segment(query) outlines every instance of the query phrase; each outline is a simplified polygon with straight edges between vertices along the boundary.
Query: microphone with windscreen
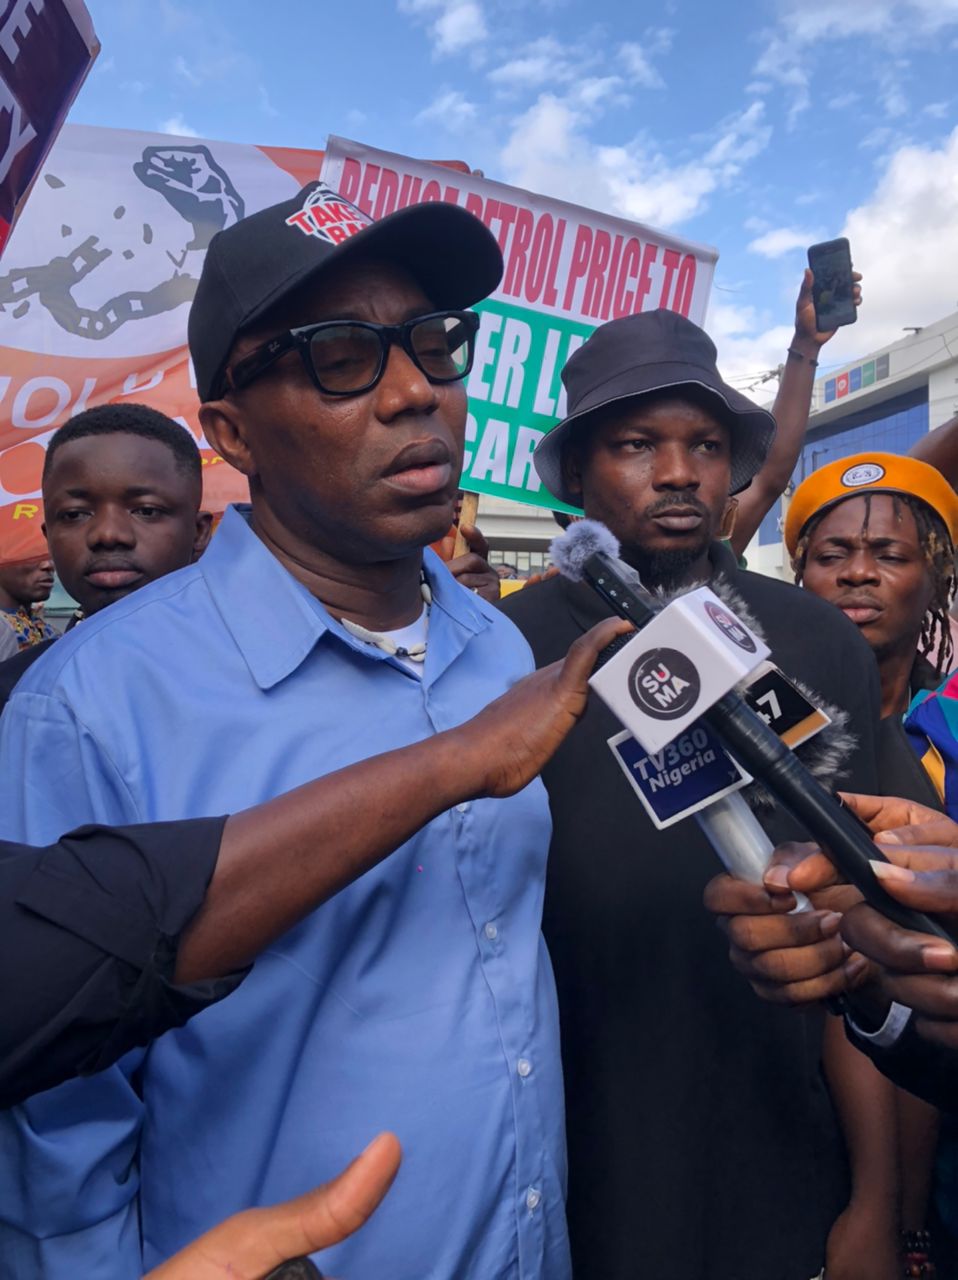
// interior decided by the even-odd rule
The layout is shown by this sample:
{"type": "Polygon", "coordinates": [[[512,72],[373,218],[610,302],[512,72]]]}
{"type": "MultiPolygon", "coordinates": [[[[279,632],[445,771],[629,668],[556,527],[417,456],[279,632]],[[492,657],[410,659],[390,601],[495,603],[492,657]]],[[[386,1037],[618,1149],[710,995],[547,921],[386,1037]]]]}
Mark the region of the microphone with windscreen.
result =
{"type": "MultiPolygon", "coordinates": [[[[867,902],[900,927],[934,935],[953,943],[958,940],[941,921],[902,906],[885,891],[870,865],[872,860],[888,861],[864,824],[820,784],[812,772],[749,705],[735,688],[723,696],[700,717],[719,736],[730,753],[755,780],[793,815],[826,850],[843,875],[861,891],[867,902]]],[[[632,621],[640,632],[661,612],[662,606],[642,584],[638,572],[620,559],[618,541],[603,524],[581,519],[550,544],[552,560],[564,578],[589,584],[616,615],[632,621]]],[[[731,861],[740,858],[746,878],[760,883],[771,848],[769,839],[751,813],[746,821],[741,808],[724,805],[715,835],[721,835],[720,853],[727,848],[731,861]]],[[[629,636],[627,644],[640,644],[638,636],[629,636]]]]}

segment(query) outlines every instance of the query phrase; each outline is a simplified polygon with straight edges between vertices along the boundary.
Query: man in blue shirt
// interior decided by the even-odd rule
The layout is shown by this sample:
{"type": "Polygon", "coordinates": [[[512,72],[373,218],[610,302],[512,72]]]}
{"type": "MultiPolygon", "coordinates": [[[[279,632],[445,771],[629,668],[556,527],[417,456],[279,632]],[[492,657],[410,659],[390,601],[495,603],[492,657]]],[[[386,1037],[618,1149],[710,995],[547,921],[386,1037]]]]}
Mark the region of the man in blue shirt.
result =
{"type": "MultiPolygon", "coordinates": [[[[217,814],[269,798],[310,778],[463,722],[534,667],[527,645],[501,613],[456,584],[427,546],[450,527],[465,433],[465,388],[478,318],[463,310],[496,287],[503,264],[493,237],[465,211],[436,203],[402,211],[376,224],[318,183],[293,200],[251,216],[212,240],[190,318],[190,342],[207,439],[251,480],[252,524],[229,510],[204,559],[114,605],[59,642],[19,682],[0,724],[0,835],[43,844],[81,822],[125,823],[217,814]]],[[[550,816],[538,781],[509,800],[465,802],[442,816],[268,949],[236,995],[100,1076],[43,1094],[0,1118],[0,1275],[5,1280],[132,1280],[231,1212],[287,1198],[331,1176],[379,1129],[393,1129],[407,1154],[395,1188],[371,1229],[323,1254],[323,1270],[358,1277],[563,1280],[570,1274],[563,1208],[564,1142],[555,989],[539,929],[550,816]]]]}

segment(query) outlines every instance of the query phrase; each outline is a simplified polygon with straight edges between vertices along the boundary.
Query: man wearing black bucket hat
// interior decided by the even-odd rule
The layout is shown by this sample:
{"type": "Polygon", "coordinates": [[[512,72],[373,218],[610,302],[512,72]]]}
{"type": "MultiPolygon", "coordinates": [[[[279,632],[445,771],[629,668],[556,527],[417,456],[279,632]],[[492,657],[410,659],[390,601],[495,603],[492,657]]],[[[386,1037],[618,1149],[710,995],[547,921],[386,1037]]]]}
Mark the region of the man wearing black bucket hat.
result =
{"type": "MultiPolygon", "coordinates": [[[[411,207],[374,224],[319,183],[224,230],[211,241],[188,327],[206,439],[251,481],[251,524],[230,509],[201,561],[122,600],[68,635],[21,679],[2,717],[0,807],[8,838],[45,843],[82,822],[113,824],[214,815],[266,800],[304,781],[463,723],[533,668],[528,646],[500,612],[457,584],[428,546],[447,532],[453,519],[466,425],[465,387],[479,318],[467,308],[496,288],[503,262],[493,235],[466,211],[443,203],[411,207]]],[[[43,1094],[0,1118],[0,1146],[18,1165],[1,1169],[0,1271],[50,1280],[131,1280],[237,1209],[282,1200],[335,1173],[379,1129],[394,1129],[407,1151],[402,1173],[373,1228],[322,1257],[324,1271],[398,1280],[567,1280],[570,1273],[563,1205],[565,1158],[555,990],[540,930],[549,823],[546,794],[537,780],[509,800],[468,799],[446,811],[268,947],[236,995],[101,1075],[43,1094]]],[[[388,800],[374,789],[364,799],[364,817],[389,814],[388,800]]]]}
{"type": "MultiPolygon", "coordinates": [[[[891,1274],[880,1269],[894,1253],[893,1231],[866,1220],[867,1202],[891,1167],[875,1156],[871,1185],[856,1160],[851,1226],[828,1239],[849,1201],[844,1145],[822,1074],[824,1015],[763,1006],[728,964],[726,943],[702,908],[702,894],[720,866],[699,828],[689,820],[661,832],[652,826],[606,743],[620,727],[605,707],[595,702],[543,774],[554,818],[543,923],[559,990],[570,1170],[568,1213],[575,1280],[616,1280],[671,1275],[687,1280],[806,1280],[820,1273],[829,1247],[829,1274],[860,1278],[891,1274]]],[[[791,585],[742,571],[721,539],[729,495],[746,487],[764,460],[776,426],[770,415],[725,384],[717,371],[715,347],[703,331],[677,314],[658,310],[601,325],[564,368],[569,415],[539,443],[534,462],[547,490],[609,526],[647,585],[677,591],[695,583],[724,581],[756,620],[780,668],[847,713],[859,746],[848,762],[844,786],[874,785],[879,692],[874,660],[852,625],[791,585]]],[[[556,577],[510,598],[503,607],[531,642],[538,664],[548,663],[605,612],[591,588],[556,577]]],[[[834,936],[838,918],[818,910],[809,919],[809,929],[834,936]]],[[[768,829],[776,836],[788,826],[776,817],[768,829]]]]}

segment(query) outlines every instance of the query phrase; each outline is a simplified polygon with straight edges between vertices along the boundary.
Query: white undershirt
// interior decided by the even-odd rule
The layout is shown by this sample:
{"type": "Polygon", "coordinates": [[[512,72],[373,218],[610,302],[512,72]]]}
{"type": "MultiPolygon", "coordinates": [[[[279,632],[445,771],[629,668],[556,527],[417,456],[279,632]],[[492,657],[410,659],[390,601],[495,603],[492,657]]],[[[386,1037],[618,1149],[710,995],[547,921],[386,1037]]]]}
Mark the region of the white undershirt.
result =
{"type": "MultiPolygon", "coordinates": [[[[377,633],[387,638],[400,648],[409,649],[426,642],[428,627],[428,612],[424,603],[422,611],[414,622],[402,628],[377,633]]],[[[405,657],[395,654],[393,659],[415,676],[421,679],[424,663],[421,661],[417,662],[405,657]]]]}

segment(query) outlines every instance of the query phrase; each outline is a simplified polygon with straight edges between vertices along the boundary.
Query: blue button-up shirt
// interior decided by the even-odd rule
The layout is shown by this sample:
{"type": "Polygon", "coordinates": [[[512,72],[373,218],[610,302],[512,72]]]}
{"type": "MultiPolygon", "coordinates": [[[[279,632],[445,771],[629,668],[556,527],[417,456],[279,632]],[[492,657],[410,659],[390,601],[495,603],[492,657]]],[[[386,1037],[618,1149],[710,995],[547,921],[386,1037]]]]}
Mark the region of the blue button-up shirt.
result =
{"type": "MultiPolygon", "coordinates": [[[[382,1128],[397,1132],[406,1155],[393,1190],[366,1229],[320,1257],[325,1271],[352,1277],[563,1280],[570,1273],[563,1211],[564,1141],[555,992],[539,928],[550,821],[544,790],[538,780],[513,799],[464,803],[440,817],[267,950],[239,992],[108,1072],[51,1091],[0,1117],[0,1278],[13,1280],[132,1280],[225,1216],[245,1207],[285,1200],[331,1177],[382,1128]]],[[[352,638],[278,562],[232,510],[201,562],[132,594],[62,639],[22,678],[0,722],[0,836],[44,844],[83,822],[127,823],[233,812],[375,753],[406,745],[468,719],[532,668],[531,652],[510,621],[457,584],[431,552],[425,564],[434,595],[422,681],[380,651],[352,638]]]]}

